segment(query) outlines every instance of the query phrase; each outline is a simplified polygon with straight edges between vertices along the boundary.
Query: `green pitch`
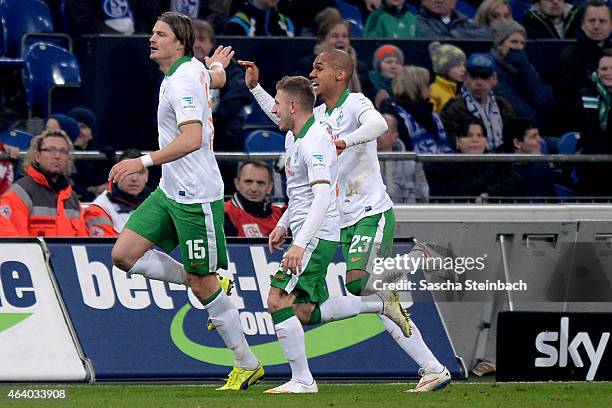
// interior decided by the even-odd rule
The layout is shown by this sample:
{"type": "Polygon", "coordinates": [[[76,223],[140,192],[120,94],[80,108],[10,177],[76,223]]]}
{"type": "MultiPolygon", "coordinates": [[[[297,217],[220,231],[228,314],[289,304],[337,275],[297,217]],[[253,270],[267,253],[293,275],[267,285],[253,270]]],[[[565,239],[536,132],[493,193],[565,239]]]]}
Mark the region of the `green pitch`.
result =
{"type": "Polygon", "coordinates": [[[263,395],[262,391],[276,384],[270,383],[255,386],[245,392],[220,393],[214,390],[214,386],[206,385],[9,385],[0,386],[0,407],[75,407],[84,408],[131,407],[213,407],[217,408],[234,407],[240,408],[261,407],[297,407],[301,408],[340,407],[358,408],[363,407],[437,407],[481,406],[486,407],[525,407],[567,406],[594,407],[609,406],[609,399],[612,394],[612,383],[473,383],[455,382],[443,391],[425,394],[403,393],[409,386],[397,384],[319,384],[319,394],[307,395],[263,395]],[[42,390],[65,390],[65,398],[43,400],[34,398],[33,392],[28,392],[32,398],[11,399],[8,395],[12,389],[28,396],[27,390],[38,391],[40,396],[42,390]]]}

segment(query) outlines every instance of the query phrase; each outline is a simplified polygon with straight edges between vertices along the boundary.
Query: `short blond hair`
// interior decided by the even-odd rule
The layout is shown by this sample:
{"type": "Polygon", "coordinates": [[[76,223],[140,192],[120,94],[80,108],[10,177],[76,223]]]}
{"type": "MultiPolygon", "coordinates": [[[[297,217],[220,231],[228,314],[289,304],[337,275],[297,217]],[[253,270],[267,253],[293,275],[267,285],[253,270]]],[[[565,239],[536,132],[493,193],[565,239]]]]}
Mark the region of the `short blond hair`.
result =
{"type": "Polygon", "coordinates": [[[282,90],[297,99],[304,109],[311,111],[314,107],[316,97],[310,81],[306,78],[301,76],[286,76],[276,83],[276,90],[278,91],[282,90]]]}
{"type": "MultiPolygon", "coordinates": [[[[72,153],[74,149],[73,145],[70,139],[63,130],[53,129],[49,129],[36,136],[32,139],[22,166],[23,171],[37,162],[35,157],[37,153],[41,151],[42,144],[45,139],[49,137],[58,137],[62,138],[66,141],[69,151],[72,153]]],[[[65,176],[71,175],[75,170],[74,162],[71,154],[69,157],[69,164],[63,174],[65,176]]]]}
{"type": "Polygon", "coordinates": [[[416,101],[420,99],[423,92],[429,85],[430,77],[429,71],[423,67],[408,65],[401,70],[392,81],[392,90],[395,97],[399,99],[406,98],[413,101],[416,101]]]}

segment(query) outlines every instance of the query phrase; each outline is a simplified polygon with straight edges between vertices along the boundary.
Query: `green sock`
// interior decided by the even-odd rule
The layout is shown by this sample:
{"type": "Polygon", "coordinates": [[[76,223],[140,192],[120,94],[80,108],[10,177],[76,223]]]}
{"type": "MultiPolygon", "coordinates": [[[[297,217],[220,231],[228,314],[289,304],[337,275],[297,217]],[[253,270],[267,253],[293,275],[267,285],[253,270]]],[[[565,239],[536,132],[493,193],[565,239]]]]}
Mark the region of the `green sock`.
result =
{"type": "Polygon", "coordinates": [[[358,278],[352,281],[345,284],[346,289],[352,294],[356,296],[360,296],[363,288],[364,288],[368,280],[369,276],[370,275],[365,275],[363,276],[358,278]]]}
{"type": "Polygon", "coordinates": [[[222,289],[223,288],[220,288],[210,296],[204,300],[201,300],[201,303],[205,306],[212,302],[213,300],[217,298],[217,296],[221,293],[222,289]]]}
{"type": "Polygon", "coordinates": [[[295,315],[293,308],[293,307],[290,306],[276,311],[271,313],[272,320],[275,325],[287,320],[295,315]]]}
{"type": "Polygon", "coordinates": [[[321,323],[321,313],[319,305],[317,304],[311,313],[310,319],[308,324],[311,325],[315,325],[321,323]]]}

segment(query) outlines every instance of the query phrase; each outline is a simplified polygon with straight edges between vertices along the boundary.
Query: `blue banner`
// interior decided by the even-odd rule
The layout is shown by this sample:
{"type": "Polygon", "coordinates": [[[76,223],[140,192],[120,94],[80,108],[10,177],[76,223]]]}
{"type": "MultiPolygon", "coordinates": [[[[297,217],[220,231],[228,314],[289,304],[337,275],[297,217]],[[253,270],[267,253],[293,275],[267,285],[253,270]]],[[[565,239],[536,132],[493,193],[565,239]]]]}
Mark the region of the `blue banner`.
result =
{"type": "MultiPolygon", "coordinates": [[[[51,264],[85,355],[91,359],[97,379],[135,379],[217,378],[226,376],[232,363],[231,353],[225,349],[218,333],[207,331],[207,313],[185,286],[150,280],[138,275],[129,277],[111,264],[112,241],[77,243],[55,243],[50,239],[51,264]]],[[[378,377],[416,377],[418,367],[396,344],[376,315],[363,315],[350,319],[321,325],[305,327],[306,347],[310,366],[315,377],[357,378],[378,377]]],[[[278,345],[271,318],[266,309],[266,301],[271,277],[277,269],[281,253],[270,254],[264,243],[229,243],[230,266],[228,271],[220,271],[236,280],[232,299],[237,305],[247,340],[264,365],[268,377],[290,377],[290,371],[278,345]]],[[[460,375],[460,368],[434,302],[419,302],[408,309],[432,352],[456,376],[460,375]]],[[[331,296],[346,296],[344,285],[345,265],[339,250],[334,263],[328,268],[327,284],[331,296]]],[[[395,251],[403,254],[408,244],[396,244],[395,251]]]]}

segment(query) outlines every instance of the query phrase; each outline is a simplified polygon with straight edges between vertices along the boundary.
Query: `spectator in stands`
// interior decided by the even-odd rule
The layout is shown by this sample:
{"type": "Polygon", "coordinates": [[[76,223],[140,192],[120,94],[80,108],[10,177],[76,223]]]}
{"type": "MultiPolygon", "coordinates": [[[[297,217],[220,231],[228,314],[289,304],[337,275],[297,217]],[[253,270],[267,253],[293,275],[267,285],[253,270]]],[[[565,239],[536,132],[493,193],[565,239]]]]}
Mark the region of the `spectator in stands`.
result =
{"type": "Polygon", "coordinates": [[[466,57],[463,51],[459,48],[450,44],[441,44],[437,41],[429,44],[429,52],[432,63],[434,73],[436,74],[434,81],[431,85],[431,100],[434,105],[434,111],[440,113],[444,105],[453,97],[457,95],[459,89],[465,78],[466,71],[465,66],[466,57]]]}
{"type": "Polygon", "coordinates": [[[0,236],[68,237],[87,236],[87,231],[77,195],[72,191],[69,176],[73,169],[73,162],[70,154],[73,149],[72,144],[66,133],[60,130],[47,130],[33,139],[23,164],[25,176],[16,181],[5,194],[0,197],[0,216],[4,218],[0,232],[0,236]]]}
{"type": "MultiPolygon", "coordinates": [[[[438,163],[425,163],[425,171],[430,189],[430,201],[447,201],[455,199],[481,202],[486,201],[486,197],[493,196],[501,196],[503,189],[503,183],[496,165],[491,162],[442,162],[438,163]],[[447,197],[442,199],[436,199],[436,197],[447,197]]],[[[488,150],[485,124],[478,118],[472,117],[461,123],[457,130],[456,147],[458,153],[469,154],[483,154],[488,150]]]]}
{"type": "MultiPolygon", "coordinates": [[[[99,151],[104,152],[110,161],[105,161],[77,160],[75,164],[76,170],[72,176],[73,184],[73,189],[82,201],[87,202],[91,202],[107,188],[107,175],[110,170],[115,153],[111,146],[100,147],[99,151]]],[[[61,123],[63,130],[67,130],[63,127],[68,125],[71,130],[74,126],[72,122],[76,122],[79,131],[78,136],[74,139],[73,130],[66,131],[70,137],[76,152],[77,151],[93,150],[91,146],[95,138],[96,126],[96,119],[92,111],[83,107],[77,107],[72,109],[65,115],[52,115],[52,118],[60,116],[63,119],[61,123]]]]}
{"type": "Polygon", "coordinates": [[[577,42],[569,45],[561,53],[557,73],[555,88],[557,94],[558,106],[556,114],[558,121],[562,126],[561,132],[578,130],[580,126],[576,121],[575,101],[579,94],[581,89],[590,86],[590,76],[597,68],[600,54],[603,49],[612,48],[612,42],[609,38],[612,31],[612,12],[605,1],[599,0],[588,0],[585,4],[581,22],[581,30],[577,35],[577,42]]]}
{"type": "Polygon", "coordinates": [[[396,46],[389,44],[385,44],[377,48],[374,53],[372,65],[374,69],[370,70],[368,74],[368,81],[363,93],[371,100],[373,101],[376,108],[380,108],[382,101],[390,98],[393,93],[392,88],[392,81],[402,69],[404,62],[404,56],[402,51],[396,46]]]}
{"type": "MultiPolygon", "coordinates": [[[[118,183],[113,184],[93,201],[86,209],[84,213],[84,219],[88,230],[89,236],[96,237],[116,237],[123,229],[133,211],[139,206],[150,193],[151,189],[146,186],[148,179],[148,171],[145,167],[142,171],[131,174],[118,183]]],[[[128,149],[118,158],[117,162],[127,159],[138,158],[142,155],[138,149],[128,149]]]]}
{"type": "MultiPolygon", "coordinates": [[[[429,191],[422,164],[409,160],[379,160],[382,177],[387,191],[394,203],[399,204],[406,203],[427,202],[429,191]]],[[[398,137],[398,122],[395,116],[384,112],[383,116],[387,122],[388,128],[386,132],[377,138],[377,150],[380,152],[405,152],[406,148],[404,144],[398,137]]]]}
{"type": "Polygon", "coordinates": [[[277,8],[278,0],[244,0],[242,5],[238,7],[236,11],[230,18],[227,23],[224,34],[228,35],[255,36],[275,36],[294,37],[295,33],[295,28],[293,23],[290,18],[280,13],[277,8]]]}
{"type": "Polygon", "coordinates": [[[362,92],[362,84],[367,84],[368,69],[367,65],[357,58],[356,50],[351,46],[350,28],[350,24],[341,17],[337,9],[331,8],[326,8],[316,16],[315,20],[317,27],[316,35],[317,39],[317,43],[314,48],[314,53],[303,58],[298,61],[293,71],[292,75],[299,75],[308,77],[313,67],[313,60],[322,52],[331,49],[339,49],[348,53],[352,58],[355,63],[355,68],[349,86],[350,92],[362,92]]]}
{"type": "Polygon", "coordinates": [[[503,129],[514,117],[514,110],[509,102],[501,96],[496,95],[491,91],[497,83],[496,69],[494,59],[488,54],[475,53],[469,56],[466,65],[467,74],[460,94],[448,101],[440,115],[447,135],[451,143],[455,143],[458,131],[462,123],[468,120],[473,116],[480,118],[484,123],[488,149],[493,152],[503,144],[503,129]]]}
{"type": "Polygon", "coordinates": [[[410,12],[405,0],[382,0],[381,5],[378,9],[369,15],[365,23],[364,33],[366,37],[383,38],[397,38],[408,39],[415,38],[419,35],[418,28],[418,21],[417,16],[410,12]]]}
{"type": "MultiPolygon", "coordinates": [[[[516,197],[555,197],[554,179],[550,164],[545,162],[517,162],[512,163],[509,170],[510,172],[506,180],[504,188],[504,195],[516,197]]],[[[541,155],[543,139],[540,136],[539,130],[533,118],[520,117],[516,117],[507,127],[504,132],[508,152],[512,152],[518,154],[534,154],[541,155]]]]}
{"type": "Polygon", "coordinates": [[[526,29],[529,38],[538,39],[571,39],[575,38],[579,27],[581,7],[577,4],[569,4],[562,0],[535,0],[533,5],[523,18],[523,24],[526,29]]]}
{"type": "Polygon", "coordinates": [[[231,0],[155,0],[153,9],[148,13],[153,19],[149,21],[151,28],[155,23],[156,17],[167,11],[172,11],[179,12],[188,16],[193,19],[199,19],[207,21],[213,28],[215,32],[222,33],[229,17],[231,0]]]}
{"type": "Polygon", "coordinates": [[[248,160],[240,166],[237,177],[234,182],[237,191],[230,200],[225,202],[225,236],[252,237],[267,237],[275,227],[283,212],[283,208],[272,205],[270,194],[273,188],[272,171],[266,163],[258,160],[248,160]]]}
{"type": "Polygon", "coordinates": [[[490,27],[495,22],[499,20],[512,20],[512,14],[511,5],[508,0],[484,0],[478,7],[474,20],[475,24],[481,27],[490,27]]]}
{"type": "Polygon", "coordinates": [[[80,131],[79,126],[77,121],[70,117],[66,115],[62,114],[52,114],[48,119],[45,125],[45,130],[61,130],[65,132],[73,143],[80,135],[80,131]]]}
{"type": "MultiPolygon", "coordinates": [[[[582,154],[612,154],[612,121],[610,117],[610,110],[612,106],[612,49],[606,49],[601,54],[596,71],[591,76],[589,85],[582,89],[577,102],[576,110],[578,118],[580,136],[578,147],[582,154]]],[[[604,175],[612,174],[612,165],[608,163],[601,163],[595,164],[581,163],[575,166],[578,178],[577,187],[577,192],[582,195],[591,196],[612,196],[612,185],[604,175]]]]}
{"type": "Polygon", "coordinates": [[[536,118],[537,122],[541,127],[554,105],[554,97],[552,89],[543,83],[535,69],[530,63],[524,50],[527,40],[527,35],[525,30],[520,24],[513,20],[502,20],[494,23],[492,27],[493,41],[493,47],[491,54],[495,61],[498,82],[494,89],[495,93],[504,97],[510,102],[517,116],[536,118]]]}
{"type": "Polygon", "coordinates": [[[429,73],[425,68],[413,66],[405,66],[401,70],[392,81],[394,101],[389,99],[383,102],[381,112],[395,112],[400,119],[400,123],[406,128],[407,137],[404,141],[408,148],[417,153],[450,153],[455,152],[446,135],[442,122],[437,114],[433,110],[433,104],[430,100],[429,73]]]}
{"type": "Polygon", "coordinates": [[[10,159],[4,159],[0,160],[0,196],[10,187],[14,180],[14,171],[15,169],[13,160],[19,159],[19,149],[4,143],[0,142],[0,153],[7,153],[10,157],[10,159]]]}
{"type": "MultiPolygon", "coordinates": [[[[244,106],[252,104],[253,99],[244,82],[243,70],[235,61],[231,61],[225,70],[226,76],[225,85],[220,89],[211,89],[210,94],[213,101],[213,121],[215,132],[215,149],[219,151],[244,151],[245,134],[243,130],[244,120],[242,113],[244,106]]],[[[194,55],[197,59],[204,63],[206,57],[212,55],[215,41],[215,33],[212,27],[208,22],[201,20],[193,20],[195,32],[194,55]]],[[[234,192],[232,175],[236,173],[237,165],[233,162],[220,162],[219,167],[223,178],[225,189],[225,194],[230,195],[234,192]]]]}
{"type": "Polygon", "coordinates": [[[490,33],[486,27],[478,27],[466,16],[460,13],[455,10],[456,0],[422,0],[419,12],[419,29],[420,37],[431,39],[445,39],[449,38],[460,39],[482,39],[486,40],[490,39],[490,33]]]}
{"type": "Polygon", "coordinates": [[[129,35],[139,32],[148,32],[149,27],[147,18],[150,11],[146,9],[147,5],[141,0],[126,0],[122,1],[102,0],[65,0],[65,7],[68,23],[70,35],[74,37],[79,38],[86,34],[120,34],[129,35]]]}
{"type": "Polygon", "coordinates": [[[73,142],[74,147],[85,151],[92,140],[93,140],[96,127],[96,118],[92,111],[83,107],[75,107],[66,114],[77,122],[79,129],[79,135],[73,142]]]}

